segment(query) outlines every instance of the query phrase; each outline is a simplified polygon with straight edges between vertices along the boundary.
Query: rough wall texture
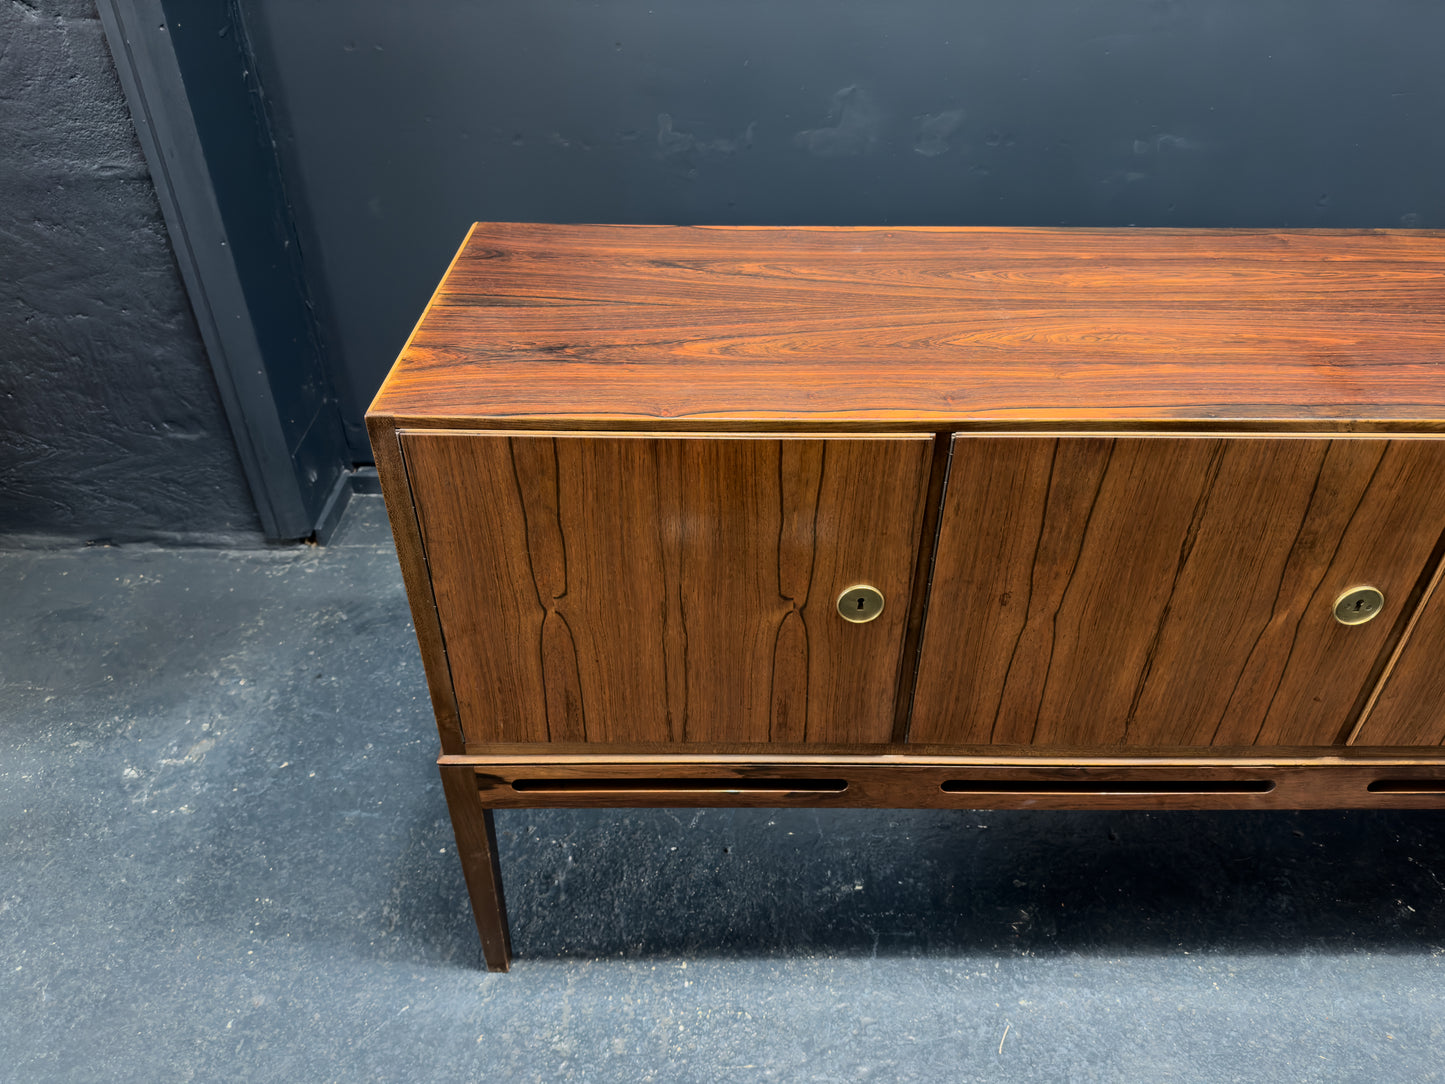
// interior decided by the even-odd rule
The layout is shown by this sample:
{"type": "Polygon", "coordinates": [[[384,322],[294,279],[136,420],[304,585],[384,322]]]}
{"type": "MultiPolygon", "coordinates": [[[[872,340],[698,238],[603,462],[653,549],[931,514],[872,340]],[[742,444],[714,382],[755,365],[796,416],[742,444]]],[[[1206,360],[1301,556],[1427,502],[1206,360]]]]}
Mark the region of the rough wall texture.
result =
{"type": "Polygon", "coordinates": [[[0,0],[0,251],[0,545],[38,537],[85,540],[214,539],[260,541],[259,524],[212,375],[177,269],[153,188],[94,5],[90,0],[0,0]]]}

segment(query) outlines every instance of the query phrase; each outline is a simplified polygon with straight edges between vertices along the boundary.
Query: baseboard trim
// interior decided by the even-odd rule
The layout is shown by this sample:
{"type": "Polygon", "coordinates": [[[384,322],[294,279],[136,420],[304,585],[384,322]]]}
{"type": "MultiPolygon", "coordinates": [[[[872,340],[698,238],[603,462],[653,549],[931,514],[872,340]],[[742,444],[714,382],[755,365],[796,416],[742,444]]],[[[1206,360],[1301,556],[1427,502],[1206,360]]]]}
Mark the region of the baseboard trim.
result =
{"type": "Polygon", "coordinates": [[[344,472],[338,477],[321,510],[316,528],[311,540],[320,545],[327,545],[334,536],[353,495],[358,494],[381,494],[381,487],[375,466],[357,468],[344,472]]]}

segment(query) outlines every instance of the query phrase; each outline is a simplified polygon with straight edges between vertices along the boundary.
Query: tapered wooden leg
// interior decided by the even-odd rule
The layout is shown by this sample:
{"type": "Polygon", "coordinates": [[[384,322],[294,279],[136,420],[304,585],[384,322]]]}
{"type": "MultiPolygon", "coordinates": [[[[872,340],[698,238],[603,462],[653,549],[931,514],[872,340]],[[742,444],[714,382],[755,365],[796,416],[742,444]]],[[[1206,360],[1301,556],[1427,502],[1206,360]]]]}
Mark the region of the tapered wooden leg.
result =
{"type": "Polygon", "coordinates": [[[508,971],[512,952],[500,870],[492,810],[482,805],[474,769],[468,766],[440,765],[440,772],[455,834],[456,842],[487,966],[490,971],[508,971]]]}

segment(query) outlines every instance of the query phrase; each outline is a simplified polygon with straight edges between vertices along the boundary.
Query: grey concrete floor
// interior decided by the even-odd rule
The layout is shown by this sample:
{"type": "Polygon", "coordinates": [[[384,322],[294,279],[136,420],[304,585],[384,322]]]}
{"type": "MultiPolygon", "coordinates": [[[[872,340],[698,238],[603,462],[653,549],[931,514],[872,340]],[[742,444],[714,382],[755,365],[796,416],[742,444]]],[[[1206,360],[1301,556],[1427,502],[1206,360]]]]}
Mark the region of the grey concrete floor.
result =
{"type": "Polygon", "coordinates": [[[1164,814],[726,810],[499,812],[497,821],[518,962],[508,976],[483,973],[433,760],[437,742],[380,498],[357,498],[333,546],[244,551],[139,547],[6,551],[0,568],[0,1081],[436,1081],[1425,1081],[1445,1079],[1445,815],[1434,813],[1164,814]]]}

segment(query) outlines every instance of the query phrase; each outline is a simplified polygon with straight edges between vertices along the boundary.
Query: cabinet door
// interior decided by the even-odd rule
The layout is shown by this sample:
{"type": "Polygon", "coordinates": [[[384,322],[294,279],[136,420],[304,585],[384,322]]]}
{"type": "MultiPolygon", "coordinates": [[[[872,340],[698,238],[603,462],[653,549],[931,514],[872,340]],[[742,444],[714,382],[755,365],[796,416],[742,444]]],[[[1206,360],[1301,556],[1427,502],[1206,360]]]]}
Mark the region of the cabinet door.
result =
{"type": "Polygon", "coordinates": [[[881,743],[891,739],[911,586],[932,458],[930,437],[754,437],[503,434],[410,431],[400,437],[466,742],[747,742],[881,743]],[[840,592],[862,582],[884,593],[883,614],[867,624],[845,622],[836,608],[840,592]]]}
{"type": "Polygon", "coordinates": [[[1350,744],[1357,746],[1445,746],[1445,565],[1437,571],[1432,591],[1422,604],[1414,624],[1384,680],[1378,697],[1350,744]]]}
{"type": "Polygon", "coordinates": [[[1445,441],[1418,439],[1256,437],[972,438],[955,438],[922,645],[909,739],[918,742],[1071,746],[1295,746],[1343,742],[1363,699],[1362,690],[1390,645],[1445,523],[1445,441]],[[1338,594],[1361,583],[1383,590],[1385,609],[1368,623],[1345,627],[1332,614],[1338,594]]]}

